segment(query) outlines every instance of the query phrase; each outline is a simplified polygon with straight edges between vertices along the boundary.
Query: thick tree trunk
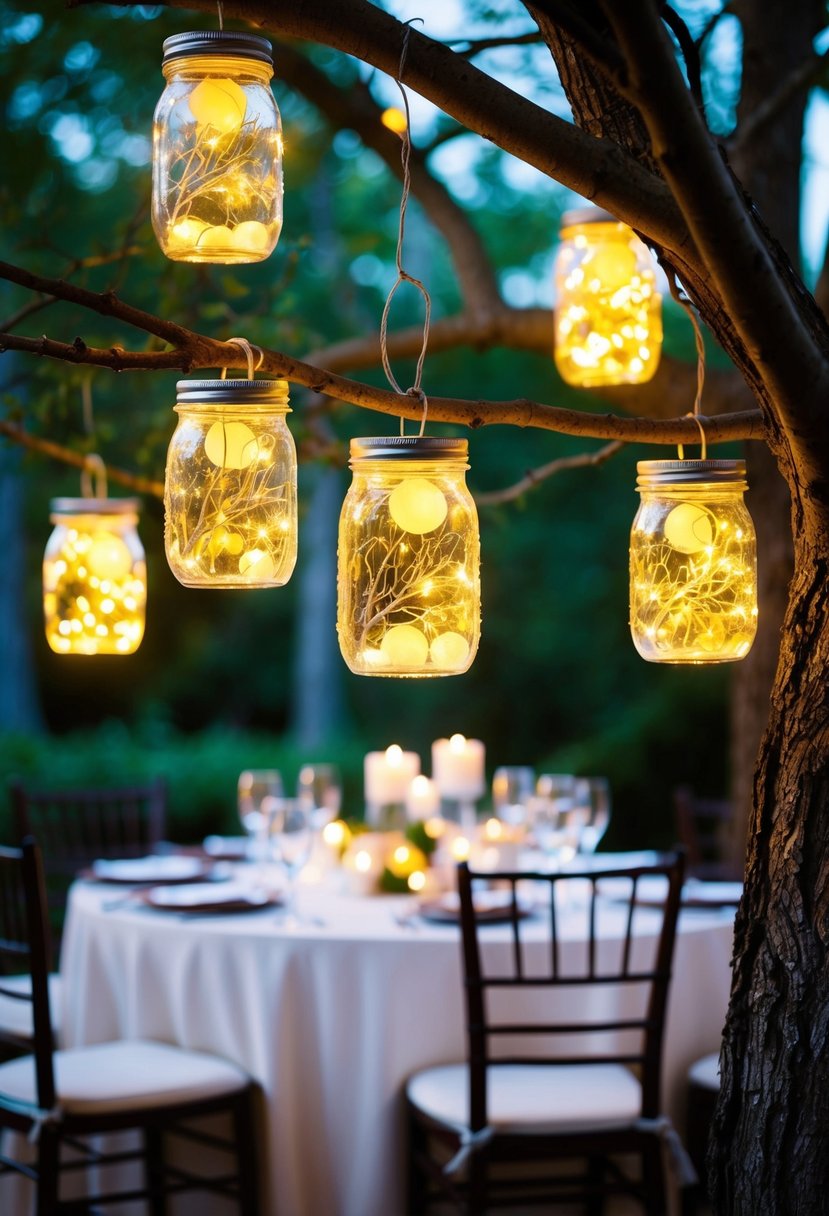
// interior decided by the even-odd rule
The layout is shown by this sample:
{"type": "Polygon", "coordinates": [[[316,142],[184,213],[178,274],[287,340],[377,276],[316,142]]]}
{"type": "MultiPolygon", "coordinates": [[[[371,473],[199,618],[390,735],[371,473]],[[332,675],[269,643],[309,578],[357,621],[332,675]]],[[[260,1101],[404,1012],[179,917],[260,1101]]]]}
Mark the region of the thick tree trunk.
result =
{"type": "Polygon", "coordinates": [[[745,897],[737,918],[733,988],[722,1053],[722,1086],[710,1157],[715,1212],[724,1216],[825,1216],[829,1191],[829,902],[829,656],[829,528],[809,535],[799,517],[795,567],[779,668],[771,700],[771,720],[761,750],[755,788],[756,806],[752,822],[745,897]]]}

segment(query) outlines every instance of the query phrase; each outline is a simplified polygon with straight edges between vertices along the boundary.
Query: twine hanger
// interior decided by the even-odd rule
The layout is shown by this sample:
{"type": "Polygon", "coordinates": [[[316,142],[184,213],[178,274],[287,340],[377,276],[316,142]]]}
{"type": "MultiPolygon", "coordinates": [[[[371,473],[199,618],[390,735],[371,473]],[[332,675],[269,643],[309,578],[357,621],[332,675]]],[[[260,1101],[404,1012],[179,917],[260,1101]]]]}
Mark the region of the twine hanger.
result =
{"type": "Polygon", "coordinates": [[[80,479],[82,497],[88,499],[107,499],[108,493],[106,466],[102,458],[96,452],[85,456],[80,479]]]}
{"type": "MultiPolygon", "coordinates": [[[[264,353],[262,348],[251,343],[245,338],[241,337],[231,337],[226,340],[229,343],[234,343],[240,346],[246,355],[247,362],[248,380],[253,380],[255,371],[258,371],[264,360],[264,353]],[[258,360],[254,367],[254,350],[258,352],[258,360]]],[[[226,366],[221,369],[220,379],[225,381],[228,369],[226,366]]]]}
{"type": "MultiPolygon", "coordinates": [[[[431,297],[423,282],[406,272],[402,262],[406,215],[411,183],[410,165],[411,145],[411,128],[410,111],[407,94],[402,81],[411,30],[411,22],[406,22],[405,27],[396,83],[401,94],[404,110],[405,128],[401,135],[401,161],[403,172],[403,184],[401,197],[396,256],[397,277],[387,296],[382,314],[380,328],[380,345],[382,365],[388,381],[397,394],[416,398],[423,405],[419,433],[420,438],[424,434],[428,410],[428,400],[422,388],[422,378],[429,336],[431,312],[431,297]],[[416,367],[414,383],[406,390],[402,389],[393,372],[388,356],[387,339],[390,308],[394,297],[400,285],[407,281],[419,291],[424,301],[423,339],[416,367]]],[[[405,419],[400,417],[400,435],[404,434],[405,419]]]]}
{"type": "MultiPolygon", "coordinates": [[[[700,434],[701,460],[707,460],[707,442],[703,423],[710,420],[701,413],[701,403],[705,378],[705,351],[703,335],[695,310],[689,298],[679,291],[675,277],[669,273],[668,278],[670,291],[673,297],[686,311],[691,321],[694,332],[697,357],[697,386],[693,411],[683,416],[691,418],[695,421],[700,434]]],[[[679,460],[684,460],[684,445],[680,443],[677,447],[679,460]]]]}

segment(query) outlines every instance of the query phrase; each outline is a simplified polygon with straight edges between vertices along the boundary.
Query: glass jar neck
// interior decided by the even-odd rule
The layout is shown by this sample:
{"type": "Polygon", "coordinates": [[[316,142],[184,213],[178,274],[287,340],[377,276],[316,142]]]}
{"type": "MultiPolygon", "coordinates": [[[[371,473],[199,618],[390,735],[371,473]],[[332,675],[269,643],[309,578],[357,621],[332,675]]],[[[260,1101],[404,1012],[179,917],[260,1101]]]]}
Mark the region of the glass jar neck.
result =
{"type": "Polygon", "coordinates": [[[684,500],[703,499],[707,501],[716,500],[729,500],[741,499],[748,484],[743,480],[736,480],[732,482],[706,483],[695,482],[637,486],[637,491],[645,498],[676,498],[684,500]]]}
{"type": "Polygon", "coordinates": [[[219,402],[197,402],[179,403],[174,406],[174,411],[183,417],[190,418],[220,419],[229,418],[265,419],[273,417],[283,418],[291,411],[287,402],[274,401],[276,402],[225,403],[219,402]]]}
{"type": "Polygon", "coordinates": [[[599,222],[582,223],[561,229],[560,238],[565,241],[570,240],[577,236],[583,236],[588,243],[612,240],[630,240],[631,230],[624,224],[620,222],[598,221],[599,222]]]}
{"type": "Polygon", "coordinates": [[[260,83],[267,86],[274,75],[271,65],[246,56],[227,54],[202,54],[176,58],[162,64],[162,71],[166,80],[170,81],[178,79],[187,80],[200,79],[206,76],[230,77],[240,83],[260,83]]]}
{"type": "Polygon", "coordinates": [[[49,519],[54,525],[73,526],[81,530],[105,529],[109,531],[122,531],[138,526],[138,515],[131,513],[115,513],[111,514],[93,513],[71,513],[52,512],[49,519]]]}
{"type": "Polygon", "coordinates": [[[361,459],[349,463],[355,478],[368,475],[381,475],[388,477],[430,476],[435,477],[446,476],[463,477],[470,465],[463,459],[442,459],[438,460],[420,459],[361,459]]]}

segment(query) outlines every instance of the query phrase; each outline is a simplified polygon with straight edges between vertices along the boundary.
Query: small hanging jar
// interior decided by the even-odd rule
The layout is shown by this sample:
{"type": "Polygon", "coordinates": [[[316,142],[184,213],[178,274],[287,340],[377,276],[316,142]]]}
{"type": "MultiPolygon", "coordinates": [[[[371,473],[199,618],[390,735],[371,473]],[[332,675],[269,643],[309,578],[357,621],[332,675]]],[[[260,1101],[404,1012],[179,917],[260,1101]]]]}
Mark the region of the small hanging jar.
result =
{"type": "Polygon", "coordinates": [[[283,586],[290,578],[297,556],[296,449],[285,419],[288,412],[288,381],[214,380],[177,382],[178,423],[168,450],[165,481],[165,550],[171,570],[182,584],[193,587],[242,588],[283,586]]]}
{"type": "Polygon", "coordinates": [[[726,662],[744,658],[751,648],[757,628],[756,538],[752,520],[742,497],[746,488],[744,460],[702,460],[639,461],[637,484],[642,499],[632,527],[630,550],[630,625],[634,643],[641,656],[651,662],[700,664],[726,662]]]}
{"type": "Polygon", "coordinates": [[[177,34],[164,40],[162,70],[167,83],[156,108],[153,129],[153,178],[152,223],[161,248],[168,257],[181,262],[250,263],[266,259],[276,245],[282,227],[282,140],[280,116],[269,83],[273,75],[272,46],[266,38],[241,32],[200,31],[177,34]]]}
{"type": "Polygon", "coordinates": [[[651,253],[631,229],[605,211],[592,207],[565,212],[561,225],[561,243],[555,262],[556,303],[555,312],[555,363],[565,382],[581,387],[644,383],[653,377],[659,363],[662,341],[661,297],[656,289],[656,268],[651,253]]]}
{"type": "Polygon", "coordinates": [[[115,499],[106,497],[105,484],[103,497],[54,498],[50,506],[53,528],[43,558],[43,600],[46,638],[51,649],[59,654],[126,655],[136,651],[144,635],[147,586],[145,555],[137,530],[139,503],[135,498],[115,499]]]}
{"type": "Polygon", "coordinates": [[[350,447],[353,482],[344,501],[339,526],[338,565],[338,637],[347,667],[359,675],[422,677],[459,674],[469,669],[478,647],[480,627],[480,545],[476,508],[465,482],[468,444],[462,439],[403,436],[352,439],[350,447]]]}

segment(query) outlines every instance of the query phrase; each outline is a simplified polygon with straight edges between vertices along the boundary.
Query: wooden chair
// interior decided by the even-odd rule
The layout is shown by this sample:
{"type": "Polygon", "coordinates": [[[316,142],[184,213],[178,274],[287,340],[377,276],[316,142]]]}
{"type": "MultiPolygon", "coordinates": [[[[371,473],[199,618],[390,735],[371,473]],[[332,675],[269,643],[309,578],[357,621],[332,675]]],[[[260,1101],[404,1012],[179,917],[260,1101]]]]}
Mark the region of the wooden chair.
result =
{"type": "Polygon", "coordinates": [[[666,1199],[662,1146],[669,1143],[684,1162],[684,1152],[660,1107],[662,1037],[683,874],[683,856],[674,854],[652,866],[585,874],[472,873],[465,863],[458,868],[469,1061],[425,1070],[410,1078],[407,1087],[410,1156],[408,1207],[409,1216],[421,1216],[438,1195],[452,1199],[460,1210],[474,1216],[496,1207],[583,1202],[588,1216],[600,1216],[605,1198],[620,1192],[635,1195],[650,1216],[665,1216],[666,1199]],[[509,893],[508,941],[487,942],[487,969],[483,965],[479,931],[487,918],[472,901],[475,879],[503,884],[509,893]],[[522,916],[518,884],[530,884],[539,894],[540,914],[549,918],[549,938],[541,941],[531,919],[522,916]],[[561,912],[567,898],[579,899],[587,934],[585,941],[562,940],[561,912]],[[645,909],[637,901],[642,882],[664,879],[665,903],[645,909]],[[622,1154],[639,1156],[641,1176],[628,1178],[615,1159],[622,1154]],[[642,915],[650,918],[655,938],[635,937],[634,928],[642,915]],[[584,1164],[576,1173],[562,1166],[561,1159],[584,1164]],[[582,1055],[584,1041],[596,1047],[582,1055]],[[610,916],[612,931],[601,933],[610,916]]]}
{"type": "Polygon", "coordinates": [[[165,1216],[168,1195],[201,1190],[235,1199],[241,1216],[261,1216],[258,1200],[253,1105],[256,1087],[239,1067],[223,1059],[158,1042],[140,1041],[109,1043],[63,1051],[53,1048],[47,978],[48,930],[43,869],[38,846],[29,838],[20,850],[0,848],[0,955],[26,967],[32,980],[29,997],[35,1031],[33,1054],[0,1064],[0,1130],[14,1131],[34,1143],[34,1162],[27,1164],[10,1155],[0,1155],[0,1174],[21,1173],[36,1183],[36,1216],[59,1216],[132,1200],[147,1199],[151,1216],[165,1216]],[[143,1183],[123,1192],[90,1195],[82,1201],[61,1199],[61,1180],[66,1172],[131,1160],[144,1162],[143,1183]],[[203,1146],[201,1160],[209,1160],[214,1171],[204,1178],[172,1164],[165,1155],[167,1136],[183,1136],[203,1146]],[[141,1132],[141,1148],[108,1153],[86,1144],[84,1138],[129,1129],[141,1132]],[[231,1141],[192,1126],[190,1121],[220,1114],[231,1117],[233,1132],[231,1141]],[[233,1168],[216,1169],[217,1154],[233,1154],[233,1168]],[[62,1150],[71,1146],[71,1160],[62,1150]]]}
{"type": "Polygon", "coordinates": [[[9,787],[16,841],[30,835],[37,839],[43,854],[53,940],[59,948],[68,889],[79,872],[87,868],[98,858],[133,858],[153,852],[164,838],[166,822],[166,790],[163,780],[158,779],[144,786],[55,790],[33,789],[16,780],[9,787]]]}
{"type": "Polygon", "coordinates": [[[686,852],[688,873],[697,878],[707,880],[740,881],[743,877],[742,869],[736,862],[727,858],[728,837],[734,816],[733,804],[725,799],[702,798],[697,796],[690,787],[684,786],[674,789],[675,826],[677,838],[686,852]]]}

